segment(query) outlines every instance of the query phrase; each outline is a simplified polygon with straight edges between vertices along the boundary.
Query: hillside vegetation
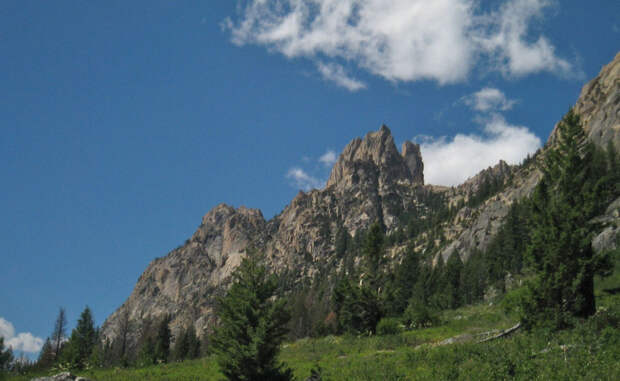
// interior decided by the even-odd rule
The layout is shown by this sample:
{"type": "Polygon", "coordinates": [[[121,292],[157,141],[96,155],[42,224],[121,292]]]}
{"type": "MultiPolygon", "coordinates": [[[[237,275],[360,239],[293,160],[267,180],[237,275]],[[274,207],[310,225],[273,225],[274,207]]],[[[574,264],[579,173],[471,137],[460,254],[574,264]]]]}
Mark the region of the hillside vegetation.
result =
{"type": "MultiPolygon", "coordinates": [[[[330,336],[319,338],[307,338],[284,344],[280,357],[293,371],[297,380],[306,380],[313,371],[318,380],[436,380],[440,379],[485,380],[505,379],[530,380],[534,379],[615,380],[620,371],[620,296],[604,294],[601,287],[597,287],[599,309],[595,316],[576,328],[555,333],[537,331],[530,333],[518,332],[511,336],[483,343],[478,342],[486,336],[481,334],[489,331],[496,332],[514,325],[517,316],[504,312],[510,309],[510,295],[496,304],[482,304],[443,312],[440,326],[402,332],[396,335],[374,336],[330,336]]],[[[198,359],[139,368],[117,368],[85,370],[76,374],[96,380],[224,380],[214,356],[198,359]]],[[[616,271],[613,276],[604,282],[605,287],[620,287],[620,272],[616,271]]],[[[23,375],[8,380],[29,380],[34,374],[23,375]]]]}

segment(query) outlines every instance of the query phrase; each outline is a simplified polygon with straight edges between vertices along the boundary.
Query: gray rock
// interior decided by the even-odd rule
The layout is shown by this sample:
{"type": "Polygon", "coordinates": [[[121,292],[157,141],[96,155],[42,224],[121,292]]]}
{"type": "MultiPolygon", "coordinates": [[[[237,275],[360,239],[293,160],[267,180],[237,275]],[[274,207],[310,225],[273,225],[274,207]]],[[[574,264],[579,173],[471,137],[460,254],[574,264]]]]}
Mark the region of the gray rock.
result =
{"type": "Polygon", "coordinates": [[[424,166],[420,149],[420,146],[409,141],[403,143],[401,152],[406,164],[410,171],[412,183],[422,185],[424,184],[424,166]]]}
{"type": "Polygon", "coordinates": [[[45,377],[35,378],[30,381],[89,381],[89,379],[72,375],[70,372],[63,372],[56,375],[48,377],[45,377]]]}

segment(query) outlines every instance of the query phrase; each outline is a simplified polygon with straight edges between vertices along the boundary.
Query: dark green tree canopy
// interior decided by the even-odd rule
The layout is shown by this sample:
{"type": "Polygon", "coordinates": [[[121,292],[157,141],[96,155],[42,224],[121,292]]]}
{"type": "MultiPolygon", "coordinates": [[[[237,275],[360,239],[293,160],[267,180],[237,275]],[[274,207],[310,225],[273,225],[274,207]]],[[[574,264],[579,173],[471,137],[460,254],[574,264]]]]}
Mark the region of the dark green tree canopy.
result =
{"type": "Polygon", "coordinates": [[[8,369],[11,364],[12,363],[14,358],[13,355],[11,348],[5,349],[4,344],[4,337],[0,336],[0,377],[2,376],[2,372],[8,369]]]}
{"type": "Polygon", "coordinates": [[[62,359],[78,369],[84,368],[95,346],[97,339],[97,332],[94,325],[91,309],[87,306],[81,314],[76,327],[73,331],[66,345],[66,349],[63,349],[62,359]]]}
{"type": "Polygon", "coordinates": [[[531,240],[527,247],[526,254],[527,263],[536,276],[529,286],[530,296],[525,299],[523,320],[526,326],[543,325],[555,328],[563,328],[569,325],[572,317],[586,317],[595,313],[594,284],[594,275],[607,272],[610,262],[604,254],[595,254],[591,245],[594,227],[589,221],[603,209],[607,198],[604,193],[608,186],[601,182],[600,171],[596,170],[596,160],[593,160],[594,146],[585,137],[578,115],[570,110],[559,124],[555,147],[547,151],[543,167],[544,177],[536,188],[531,201],[531,240]]]}
{"type": "Polygon", "coordinates": [[[276,361],[280,346],[287,332],[287,324],[290,318],[285,299],[275,298],[278,282],[276,276],[268,274],[267,269],[260,263],[260,256],[251,254],[244,259],[233,275],[232,285],[227,294],[218,302],[218,316],[221,321],[212,338],[212,345],[223,373],[230,380],[251,380],[255,381],[268,380],[288,380],[292,378],[292,372],[276,361]]]}

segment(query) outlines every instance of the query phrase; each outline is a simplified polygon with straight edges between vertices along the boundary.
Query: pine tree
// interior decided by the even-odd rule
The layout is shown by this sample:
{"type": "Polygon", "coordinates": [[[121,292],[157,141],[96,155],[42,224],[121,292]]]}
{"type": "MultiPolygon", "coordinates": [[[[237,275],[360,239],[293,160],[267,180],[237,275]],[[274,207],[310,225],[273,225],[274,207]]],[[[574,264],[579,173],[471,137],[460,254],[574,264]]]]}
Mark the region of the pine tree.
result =
{"type": "Polygon", "coordinates": [[[73,330],[71,335],[67,344],[67,349],[65,354],[63,354],[62,358],[78,369],[82,369],[86,364],[95,346],[97,339],[97,333],[94,324],[92,313],[89,307],[85,307],[78,320],[76,328],[73,330]]]}
{"type": "Polygon", "coordinates": [[[484,296],[484,291],[488,278],[488,274],[484,259],[484,254],[478,250],[474,250],[470,255],[464,266],[461,276],[462,294],[464,303],[471,304],[482,300],[484,296]]]}
{"type": "Polygon", "coordinates": [[[558,137],[555,148],[547,151],[543,170],[544,175],[533,195],[531,203],[531,241],[526,250],[528,263],[536,276],[529,286],[529,296],[524,300],[523,307],[524,312],[523,321],[526,327],[542,325],[557,329],[561,329],[570,325],[572,317],[586,317],[595,313],[594,284],[594,275],[607,271],[610,261],[602,254],[595,254],[591,246],[592,228],[589,222],[601,209],[600,190],[604,188],[596,185],[598,181],[591,165],[592,160],[593,146],[586,139],[578,116],[571,109],[558,125],[558,137]]]}
{"type": "Polygon", "coordinates": [[[152,319],[147,317],[148,318],[143,319],[141,323],[139,339],[137,345],[138,350],[137,357],[137,362],[138,366],[147,366],[155,363],[155,344],[156,328],[157,328],[152,319]]]}
{"type": "Polygon", "coordinates": [[[357,286],[352,284],[350,279],[346,278],[339,280],[334,289],[332,300],[333,308],[338,317],[338,332],[358,332],[364,329],[362,327],[361,315],[360,290],[357,286]]]}
{"type": "Polygon", "coordinates": [[[52,344],[49,338],[47,338],[41,350],[36,364],[38,368],[42,369],[46,369],[50,368],[53,364],[54,360],[54,352],[52,344]]]}
{"type": "Polygon", "coordinates": [[[138,366],[145,366],[152,365],[156,363],[155,350],[155,346],[153,338],[150,335],[144,338],[143,337],[138,355],[138,366]]]}
{"type": "Polygon", "coordinates": [[[129,363],[128,352],[127,354],[128,338],[133,326],[130,317],[130,313],[128,308],[126,308],[121,311],[119,318],[119,321],[117,327],[117,337],[115,341],[114,345],[116,352],[116,357],[121,366],[126,367],[129,363]]]}
{"type": "Polygon", "coordinates": [[[66,326],[67,328],[66,314],[64,308],[61,307],[58,314],[51,337],[51,341],[53,348],[54,358],[56,362],[59,358],[60,354],[64,340],[66,337],[66,326]]]}
{"type": "Polygon", "coordinates": [[[337,231],[335,239],[335,253],[338,258],[343,258],[346,253],[350,245],[351,238],[345,226],[340,226],[337,231]]]}
{"type": "Polygon", "coordinates": [[[170,354],[170,350],[171,332],[169,326],[171,320],[171,316],[164,316],[161,320],[158,326],[157,331],[157,335],[155,339],[154,352],[156,362],[162,362],[164,363],[168,361],[170,354]]]}
{"type": "Polygon", "coordinates": [[[219,326],[212,338],[212,347],[216,353],[221,370],[229,380],[292,380],[292,372],[277,362],[277,356],[282,342],[287,332],[287,324],[291,317],[286,308],[286,300],[275,298],[278,282],[276,276],[268,274],[266,268],[260,264],[256,255],[251,255],[244,259],[233,275],[233,283],[225,297],[219,299],[218,308],[219,326]]]}
{"type": "Polygon", "coordinates": [[[395,276],[392,285],[391,300],[388,309],[392,315],[399,315],[403,313],[413,292],[416,283],[419,277],[420,269],[420,256],[414,252],[413,244],[407,247],[405,255],[400,265],[397,267],[395,276]]]}
{"type": "Polygon", "coordinates": [[[461,279],[464,265],[460,257],[459,253],[455,251],[450,256],[446,264],[446,292],[449,302],[449,307],[453,309],[460,307],[462,304],[463,295],[462,297],[461,279]]]}
{"type": "Polygon", "coordinates": [[[5,349],[4,346],[4,337],[0,336],[0,376],[2,376],[2,372],[8,370],[11,365],[12,364],[14,359],[13,355],[12,350],[11,348],[5,349]]]}
{"type": "Polygon", "coordinates": [[[195,359],[200,356],[201,348],[201,344],[193,325],[189,325],[191,326],[186,331],[188,339],[188,350],[186,358],[191,359],[195,359]]]}
{"type": "Polygon", "coordinates": [[[382,227],[379,223],[374,223],[370,228],[365,238],[364,245],[362,248],[364,273],[362,279],[362,284],[359,294],[360,311],[361,315],[362,329],[373,333],[376,331],[376,327],[379,321],[384,315],[383,299],[384,295],[385,277],[382,270],[385,260],[383,242],[384,244],[384,235],[382,227]]]}
{"type": "Polygon", "coordinates": [[[174,350],[173,349],[174,356],[173,356],[176,361],[181,361],[187,358],[189,350],[189,341],[188,330],[182,329],[179,333],[175,341],[174,350]]]}

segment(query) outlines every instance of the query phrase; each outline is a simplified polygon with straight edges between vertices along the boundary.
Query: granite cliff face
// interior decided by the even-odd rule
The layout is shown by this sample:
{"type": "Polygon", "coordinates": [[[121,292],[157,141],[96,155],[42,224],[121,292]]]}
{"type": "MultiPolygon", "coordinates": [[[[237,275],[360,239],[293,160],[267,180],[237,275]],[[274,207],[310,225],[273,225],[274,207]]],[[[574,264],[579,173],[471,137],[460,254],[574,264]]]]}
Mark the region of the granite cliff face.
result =
{"type": "MultiPolygon", "coordinates": [[[[205,215],[196,231],[185,244],[151,263],[139,279],[132,293],[124,304],[106,320],[102,328],[105,336],[112,339],[117,335],[121,313],[128,310],[130,319],[136,322],[171,314],[173,331],[193,324],[200,335],[213,327],[215,298],[226,290],[232,272],[246,255],[254,250],[264,253],[266,263],[272,271],[284,276],[284,292],[305,287],[316,282],[330,282],[330,277],[345,266],[345,259],[336,251],[336,236],[344,230],[354,237],[375,221],[381,221],[388,234],[402,230],[406,216],[414,214],[423,220],[429,216],[428,200],[440,200],[458,209],[452,218],[441,223],[445,241],[437,252],[446,258],[456,249],[465,260],[474,249],[485,249],[500,227],[512,203],[529,196],[542,176],[536,165],[544,150],[529,165],[516,167],[503,162],[484,170],[458,187],[424,185],[423,163],[419,146],[406,141],[399,153],[389,129],[383,125],[379,130],[353,140],[345,148],[334,166],[325,189],[300,192],[280,214],[266,221],[259,210],[219,205],[205,215]],[[499,190],[475,206],[467,206],[468,199],[490,180],[499,186],[499,190]]],[[[596,78],[584,87],[576,106],[590,139],[601,147],[612,141],[620,150],[620,53],[596,78]]],[[[620,200],[616,200],[600,218],[604,228],[593,242],[598,249],[612,247],[620,230],[620,200]]],[[[397,262],[401,247],[391,247],[389,252],[397,262]]],[[[421,233],[414,241],[424,240],[427,234],[421,233]]],[[[547,146],[552,145],[555,137],[552,132],[547,146]]],[[[425,246],[420,244],[417,249],[422,255],[425,246]]]]}
{"type": "MultiPolygon", "coordinates": [[[[506,173],[512,172],[510,185],[479,207],[472,210],[465,208],[461,210],[455,219],[447,224],[448,235],[453,241],[442,250],[441,255],[447,259],[456,249],[466,259],[474,248],[485,250],[498,230],[512,203],[530,195],[542,177],[542,173],[534,166],[521,167],[516,171],[501,163],[491,171],[507,180],[506,173]]],[[[620,52],[612,62],[603,67],[600,74],[584,86],[574,109],[580,116],[587,137],[600,148],[606,148],[609,141],[620,151],[620,52]]],[[[601,238],[594,241],[607,243],[596,246],[600,249],[612,247],[616,236],[620,234],[619,221],[616,216],[615,220],[606,220],[606,239],[601,238]]],[[[458,187],[450,196],[457,199],[469,190],[474,189],[486,170],[458,187]]],[[[557,125],[556,125],[538,159],[542,157],[547,149],[555,144],[557,125]]],[[[613,209],[607,215],[613,215],[613,209]]]]}
{"type": "Polygon", "coordinates": [[[618,53],[612,62],[603,67],[599,75],[583,87],[580,97],[575,106],[575,111],[582,116],[582,121],[584,124],[584,128],[589,138],[596,144],[600,146],[605,146],[609,140],[614,143],[616,147],[620,147],[620,53],[618,53]]]}

